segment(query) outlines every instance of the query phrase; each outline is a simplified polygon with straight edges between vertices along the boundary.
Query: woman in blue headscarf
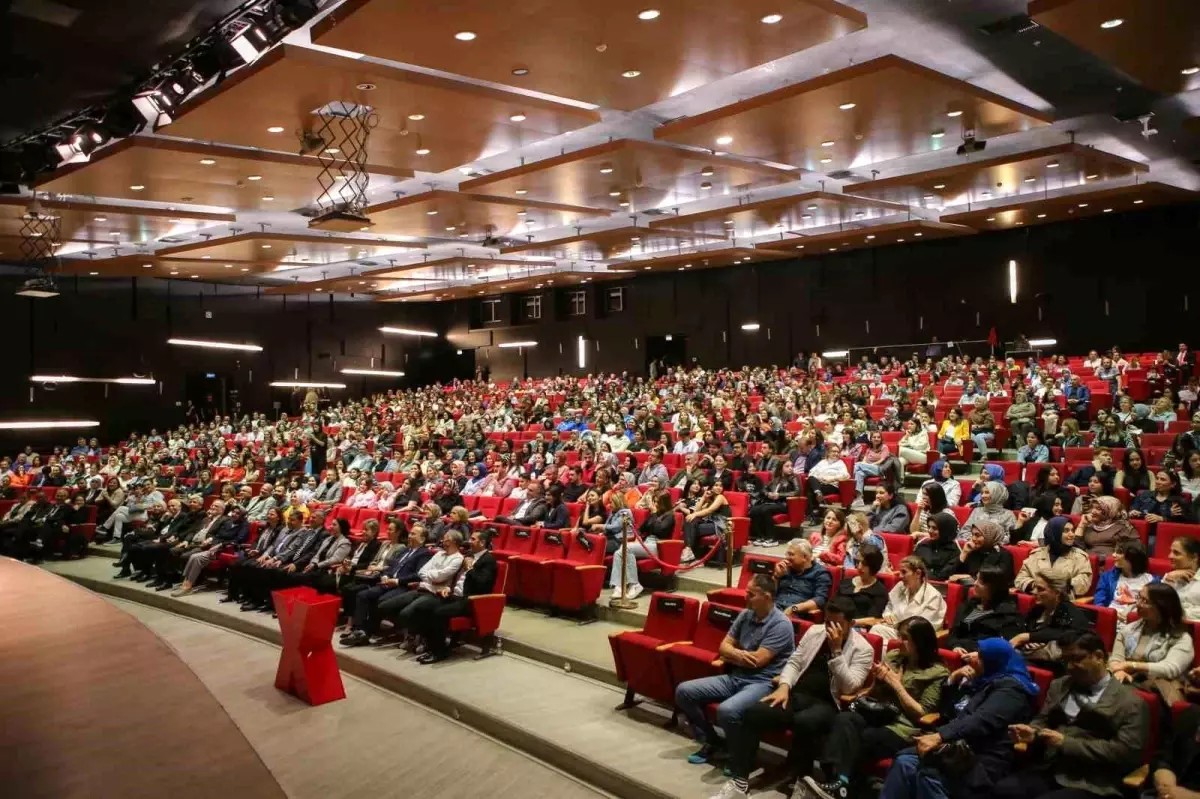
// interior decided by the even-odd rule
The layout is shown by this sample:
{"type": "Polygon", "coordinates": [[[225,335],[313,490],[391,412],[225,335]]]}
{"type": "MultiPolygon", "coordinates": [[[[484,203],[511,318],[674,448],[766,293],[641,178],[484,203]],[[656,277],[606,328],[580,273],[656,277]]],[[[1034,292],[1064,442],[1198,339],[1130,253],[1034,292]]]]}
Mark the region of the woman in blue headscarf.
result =
{"type": "Polygon", "coordinates": [[[961,487],[954,475],[949,461],[940,458],[930,466],[929,473],[931,479],[922,485],[935,483],[941,487],[946,499],[947,507],[954,507],[958,505],[961,497],[961,487]]]}
{"type": "Polygon", "coordinates": [[[953,799],[983,793],[1011,770],[1013,763],[1013,748],[1006,731],[1010,725],[1027,722],[1034,715],[1039,691],[1019,653],[1003,638],[980,640],[977,650],[965,656],[965,665],[951,673],[942,694],[941,723],[934,731],[914,738],[915,748],[898,754],[888,774],[880,799],[912,799],[947,796],[953,799]]]}
{"type": "Polygon", "coordinates": [[[460,494],[465,496],[472,495],[483,495],[488,487],[494,482],[494,478],[489,475],[487,467],[484,463],[481,462],[472,464],[468,467],[470,476],[463,488],[460,494]]]}

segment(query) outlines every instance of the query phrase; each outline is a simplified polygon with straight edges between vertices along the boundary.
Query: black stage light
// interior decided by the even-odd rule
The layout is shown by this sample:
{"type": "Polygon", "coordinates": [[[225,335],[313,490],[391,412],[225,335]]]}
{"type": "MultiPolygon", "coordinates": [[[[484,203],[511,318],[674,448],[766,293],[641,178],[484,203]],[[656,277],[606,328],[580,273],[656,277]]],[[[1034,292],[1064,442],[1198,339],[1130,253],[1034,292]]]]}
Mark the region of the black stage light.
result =
{"type": "Polygon", "coordinates": [[[315,16],[318,10],[319,3],[314,0],[278,0],[279,15],[282,21],[291,28],[297,28],[305,24],[315,16]]]}

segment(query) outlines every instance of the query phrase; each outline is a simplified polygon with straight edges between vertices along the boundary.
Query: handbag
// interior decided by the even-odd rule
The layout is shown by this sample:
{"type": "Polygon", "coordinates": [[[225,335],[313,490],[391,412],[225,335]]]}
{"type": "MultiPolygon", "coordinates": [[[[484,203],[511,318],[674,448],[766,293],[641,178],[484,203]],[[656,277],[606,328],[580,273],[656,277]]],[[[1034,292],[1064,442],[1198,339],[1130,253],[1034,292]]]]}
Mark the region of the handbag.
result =
{"type": "Polygon", "coordinates": [[[850,702],[849,709],[864,719],[872,727],[883,727],[895,722],[900,714],[900,709],[893,704],[866,696],[861,696],[850,702]]]}
{"type": "Polygon", "coordinates": [[[950,743],[944,743],[926,754],[923,758],[925,765],[933,767],[946,776],[953,777],[961,777],[971,771],[975,765],[975,755],[965,740],[957,740],[950,743]]]}

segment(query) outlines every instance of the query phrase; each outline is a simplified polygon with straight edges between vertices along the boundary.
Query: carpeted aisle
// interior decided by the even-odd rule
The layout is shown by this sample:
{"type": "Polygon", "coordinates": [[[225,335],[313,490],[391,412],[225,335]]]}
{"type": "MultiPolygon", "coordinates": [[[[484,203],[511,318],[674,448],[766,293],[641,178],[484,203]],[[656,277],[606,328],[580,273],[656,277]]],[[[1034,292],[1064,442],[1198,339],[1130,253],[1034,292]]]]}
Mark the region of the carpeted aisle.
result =
{"type": "Polygon", "coordinates": [[[0,557],[0,786],[2,795],[22,799],[89,797],[200,799],[235,796],[284,799],[285,794],[236,725],[193,672],[161,640],[139,622],[94,594],[44,570],[0,557]]]}

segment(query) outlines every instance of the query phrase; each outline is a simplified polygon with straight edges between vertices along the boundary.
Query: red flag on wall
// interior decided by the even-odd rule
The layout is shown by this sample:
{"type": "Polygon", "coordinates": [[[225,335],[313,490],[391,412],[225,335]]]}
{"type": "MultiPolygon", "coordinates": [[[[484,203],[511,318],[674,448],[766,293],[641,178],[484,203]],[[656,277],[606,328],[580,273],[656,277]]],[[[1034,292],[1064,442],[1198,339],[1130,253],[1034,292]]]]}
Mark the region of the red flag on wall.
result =
{"type": "Polygon", "coordinates": [[[995,328],[991,327],[989,332],[988,339],[987,339],[990,346],[995,347],[998,345],[998,336],[995,328]]]}

